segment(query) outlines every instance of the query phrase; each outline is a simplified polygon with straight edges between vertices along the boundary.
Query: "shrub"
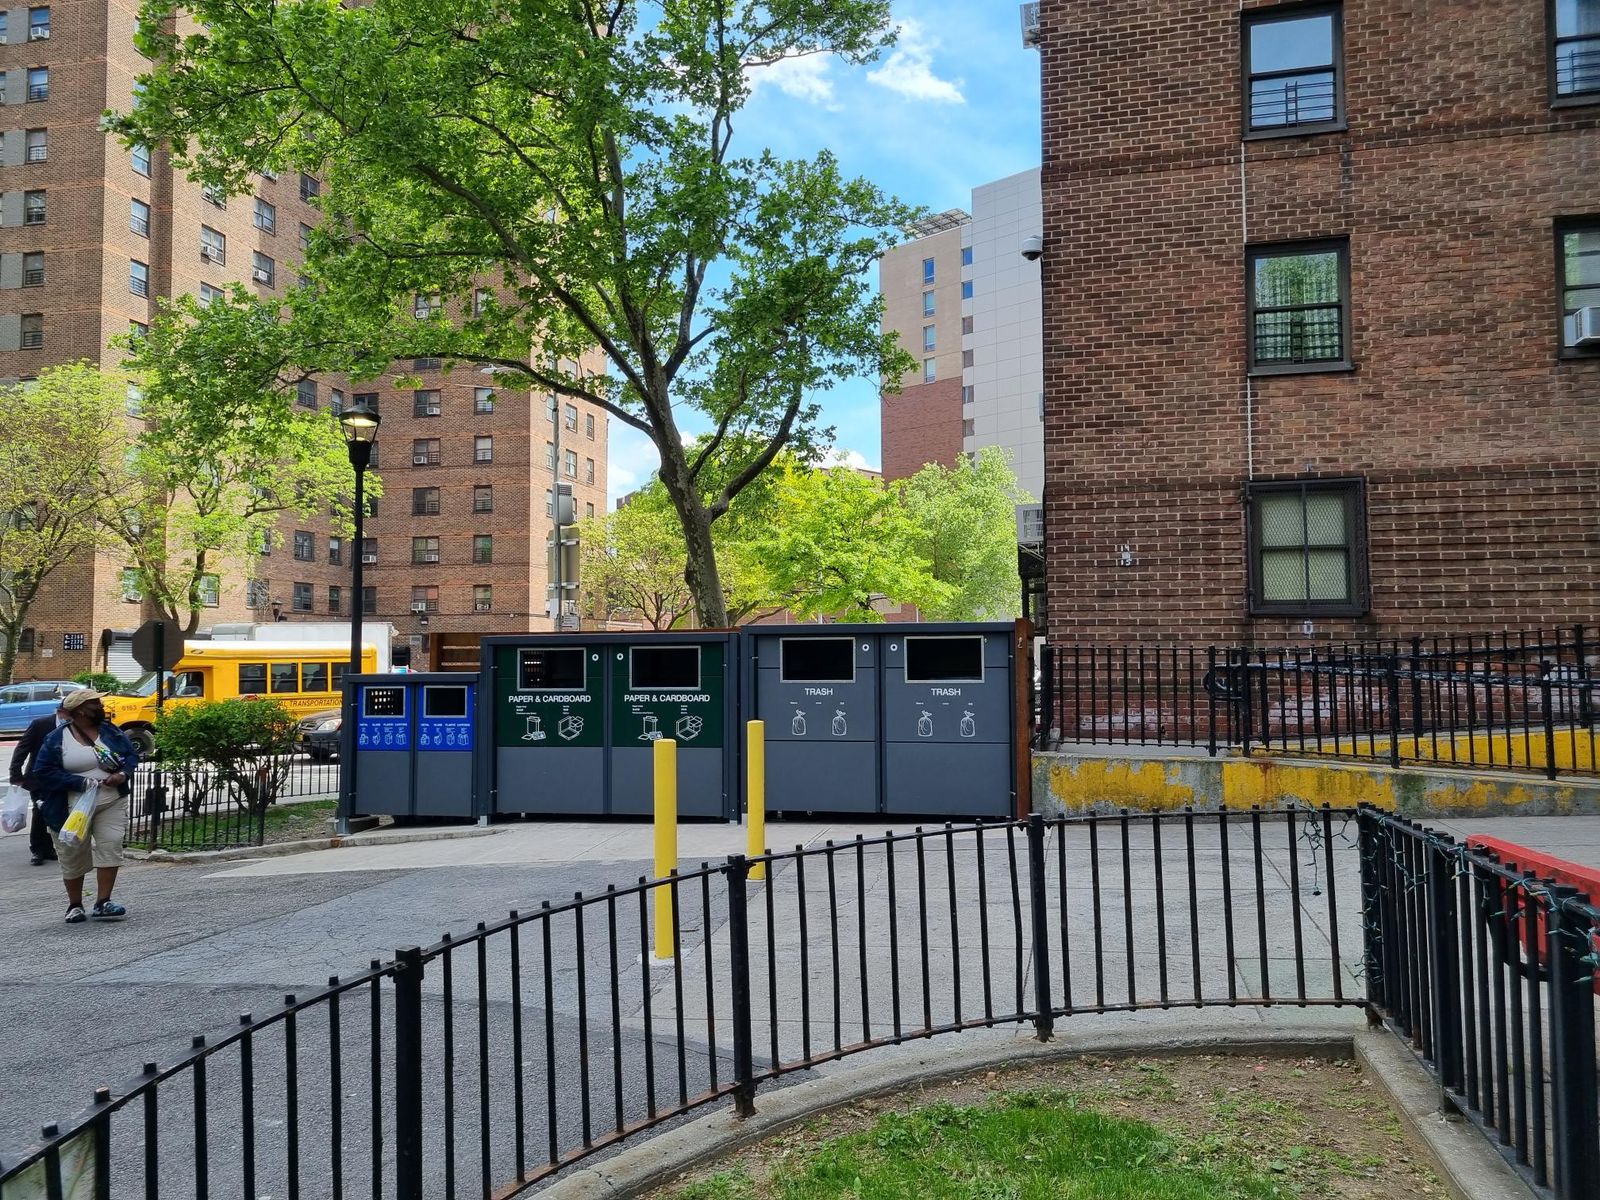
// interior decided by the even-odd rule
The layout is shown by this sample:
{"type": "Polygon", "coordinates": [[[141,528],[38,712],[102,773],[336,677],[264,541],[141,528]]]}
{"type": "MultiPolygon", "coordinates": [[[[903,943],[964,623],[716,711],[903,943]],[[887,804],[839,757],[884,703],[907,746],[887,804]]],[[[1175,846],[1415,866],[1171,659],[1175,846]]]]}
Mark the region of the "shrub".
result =
{"type": "Polygon", "coordinates": [[[110,673],[89,671],[76,674],[72,677],[72,681],[105,694],[113,694],[117,692],[124,686],[122,681],[110,673]]]}
{"type": "Polygon", "coordinates": [[[176,773],[184,783],[205,792],[222,789],[239,806],[257,814],[274,803],[288,775],[297,735],[297,719],[280,703],[264,699],[229,699],[172,707],[158,721],[155,732],[157,747],[164,766],[176,773]]]}

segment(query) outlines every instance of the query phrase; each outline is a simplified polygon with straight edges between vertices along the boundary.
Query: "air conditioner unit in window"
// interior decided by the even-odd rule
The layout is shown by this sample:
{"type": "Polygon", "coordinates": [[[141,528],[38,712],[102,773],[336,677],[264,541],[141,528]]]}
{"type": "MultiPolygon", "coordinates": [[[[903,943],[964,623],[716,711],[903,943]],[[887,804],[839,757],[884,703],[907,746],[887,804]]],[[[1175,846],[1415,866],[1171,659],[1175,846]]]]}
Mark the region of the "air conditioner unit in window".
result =
{"type": "Polygon", "coordinates": [[[367,565],[376,564],[378,561],[378,554],[363,554],[361,558],[362,563],[367,565]]]}
{"type": "Polygon", "coordinates": [[[1589,348],[1600,348],[1600,306],[1586,306],[1578,308],[1567,320],[1569,329],[1568,341],[1571,346],[1589,348]]]}
{"type": "Polygon", "coordinates": [[[423,553],[420,557],[420,562],[428,564],[437,564],[440,560],[440,556],[438,552],[432,553],[423,553]]]}
{"type": "Polygon", "coordinates": [[[1024,3],[1019,6],[1020,10],[1022,34],[1022,43],[1024,47],[1037,47],[1039,43],[1040,32],[1039,13],[1040,3],[1024,3]]]}
{"type": "Polygon", "coordinates": [[[49,40],[50,36],[50,28],[45,28],[36,27],[29,30],[29,41],[49,40]]]}
{"type": "Polygon", "coordinates": [[[270,284],[271,280],[271,275],[266,269],[259,267],[252,268],[252,277],[254,281],[265,284],[270,284]]]}
{"type": "Polygon", "coordinates": [[[218,262],[219,259],[209,247],[202,247],[200,251],[200,256],[202,261],[211,262],[218,262]]]}
{"type": "Polygon", "coordinates": [[[410,606],[410,611],[414,613],[426,613],[428,610],[428,604],[424,601],[413,601],[410,606]]]}

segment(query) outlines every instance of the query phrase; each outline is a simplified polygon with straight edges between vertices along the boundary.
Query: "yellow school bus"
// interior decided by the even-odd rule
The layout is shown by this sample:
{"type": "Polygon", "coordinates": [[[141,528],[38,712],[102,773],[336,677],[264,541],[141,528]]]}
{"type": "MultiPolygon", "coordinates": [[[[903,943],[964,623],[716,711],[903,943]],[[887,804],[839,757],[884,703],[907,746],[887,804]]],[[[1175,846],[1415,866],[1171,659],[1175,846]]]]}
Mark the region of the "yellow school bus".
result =
{"type": "MultiPolygon", "coordinates": [[[[299,717],[341,706],[342,683],[349,664],[349,650],[331,642],[299,642],[220,641],[188,643],[183,657],[166,677],[164,706],[241,697],[271,698],[299,717]]],[[[104,701],[108,716],[134,740],[144,754],[153,749],[156,677],[153,671],[104,701]]],[[[369,643],[362,650],[362,672],[371,673],[378,669],[378,651],[369,643]]]]}

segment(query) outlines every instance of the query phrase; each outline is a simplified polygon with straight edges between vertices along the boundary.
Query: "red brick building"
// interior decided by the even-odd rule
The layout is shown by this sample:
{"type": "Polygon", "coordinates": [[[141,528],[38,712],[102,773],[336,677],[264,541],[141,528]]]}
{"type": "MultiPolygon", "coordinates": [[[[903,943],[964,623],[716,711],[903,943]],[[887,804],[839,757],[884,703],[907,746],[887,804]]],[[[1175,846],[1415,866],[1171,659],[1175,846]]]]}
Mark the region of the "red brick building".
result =
{"type": "Polygon", "coordinates": [[[1507,629],[1595,619],[1600,599],[1600,0],[1296,4],[1194,0],[1045,1],[1038,7],[1043,106],[1045,444],[1049,630],[1053,638],[1147,638],[1274,643],[1332,636],[1507,629]]]}

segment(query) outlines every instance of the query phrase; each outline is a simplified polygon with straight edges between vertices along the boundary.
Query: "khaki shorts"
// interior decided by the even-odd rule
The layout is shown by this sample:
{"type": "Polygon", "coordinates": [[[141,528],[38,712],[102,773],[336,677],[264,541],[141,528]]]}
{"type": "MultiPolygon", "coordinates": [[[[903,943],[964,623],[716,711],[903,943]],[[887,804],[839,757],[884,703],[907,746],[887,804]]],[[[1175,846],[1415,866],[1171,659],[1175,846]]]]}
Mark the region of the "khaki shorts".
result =
{"type": "Polygon", "coordinates": [[[90,821],[88,839],[68,845],[62,842],[59,831],[51,831],[63,879],[75,879],[85,876],[91,864],[96,868],[118,867],[124,863],[123,847],[128,825],[127,798],[114,796],[110,801],[98,803],[90,821]]]}

